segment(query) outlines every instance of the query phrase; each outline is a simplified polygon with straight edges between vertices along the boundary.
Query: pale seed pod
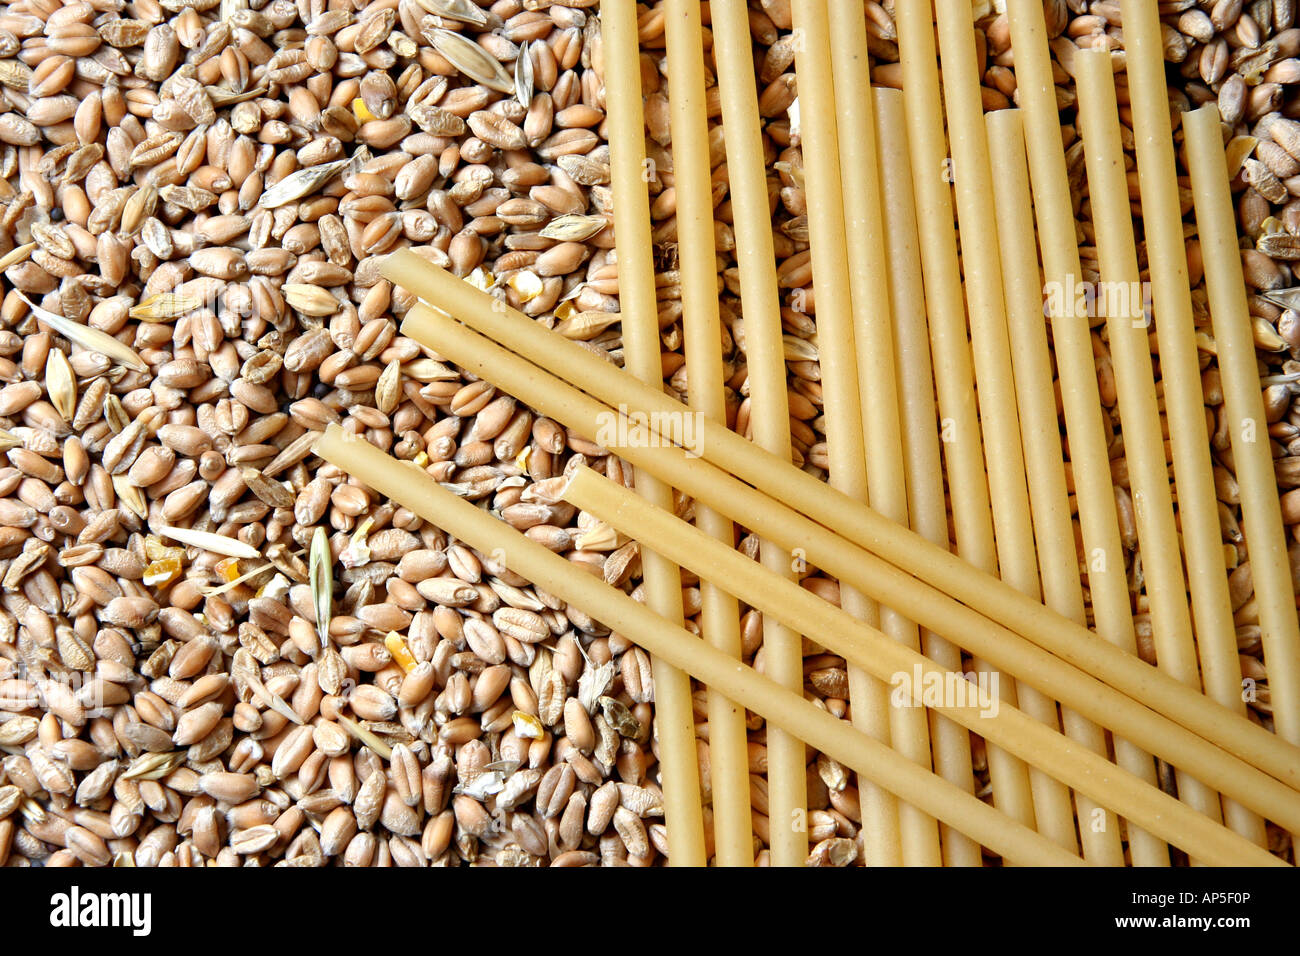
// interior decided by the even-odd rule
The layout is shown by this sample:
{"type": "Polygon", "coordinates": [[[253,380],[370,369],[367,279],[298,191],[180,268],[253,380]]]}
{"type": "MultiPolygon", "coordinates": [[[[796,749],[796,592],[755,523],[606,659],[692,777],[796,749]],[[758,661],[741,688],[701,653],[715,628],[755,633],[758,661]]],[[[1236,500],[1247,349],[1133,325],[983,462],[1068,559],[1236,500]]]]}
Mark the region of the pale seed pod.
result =
{"type": "Polygon", "coordinates": [[[404,744],[396,744],[393,749],[390,761],[394,787],[399,798],[409,807],[415,807],[422,799],[421,777],[419,764],[409,747],[404,744]]]}
{"type": "Polygon", "coordinates": [[[421,847],[426,857],[431,860],[435,860],[442,856],[448,849],[455,831],[456,819],[452,810],[446,810],[436,815],[431,816],[423,831],[421,839],[421,847]]]}
{"type": "Polygon", "coordinates": [[[646,855],[650,848],[646,828],[640,817],[624,807],[620,807],[614,811],[613,824],[629,855],[633,857],[641,857],[646,855]]]}

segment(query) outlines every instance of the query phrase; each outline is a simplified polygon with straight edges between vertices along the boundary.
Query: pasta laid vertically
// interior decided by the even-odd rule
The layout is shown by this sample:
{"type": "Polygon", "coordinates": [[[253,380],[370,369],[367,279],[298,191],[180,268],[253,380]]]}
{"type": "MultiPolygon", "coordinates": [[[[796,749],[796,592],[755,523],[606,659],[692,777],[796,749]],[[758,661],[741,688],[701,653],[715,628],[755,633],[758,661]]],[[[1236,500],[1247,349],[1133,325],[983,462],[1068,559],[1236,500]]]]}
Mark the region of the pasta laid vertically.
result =
{"type": "MultiPolygon", "coordinates": [[[[878,163],[872,93],[866,68],[868,57],[863,16],[849,4],[829,4],[830,52],[836,96],[840,170],[845,214],[845,237],[862,427],[867,494],[873,508],[906,527],[909,520],[905,464],[899,412],[899,383],[895,365],[888,269],[882,267],[887,255],[878,163]]],[[[930,736],[925,712],[912,708],[885,708],[882,722],[890,727],[895,749],[924,765],[932,763],[930,736]]],[[[933,821],[919,817],[914,807],[898,807],[902,836],[900,862],[910,865],[937,865],[941,862],[939,835],[933,821]]],[[[879,608],[880,627],[893,638],[917,650],[921,646],[917,626],[889,606],[879,608]]]]}
{"type": "MultiPolygon", "coordinates": [[[[1035,546],[1007,329],[997,222],[993,205],[993,175],[983,120],[972,15],[964,6],[936,4],[937,26],[949,143],[953,158],[954,188],[981,427],[985,442],[989,486],[1000,577],[1034,599],[1040,599],[1039,562],[1035,546]]],[[[1072,851],[1079,847],[1070,793],[1045,775],[1031,771],[1030,781],[1038,830],[1072,851]]],[[[1116,829],[1094,833],[1085,827],[1082,836],[1090,858],[1116,865],[1122,858],[1116,829]]],[[[1056,702],[1032,689],[1017,689],[1018,706],[1051,728],[1060,727],[1056,702]]],[[[1104,739],[1099,730],[1090,730],[1086,746],[1104,750],[1104,739]]],[[[1085,796],[1078,810],[1080,819],[1088,818],[1095,807],[1085,796]]]]}
{"type": "MultiPolygon", "coordinates": [[[[672,0],[668,7],[667,44],[673,84],[670,93],[675,182],[678,198],[677,224],[680,247],[689,396],[691,409],[725,424],[720,324],[716,289],[717,275],[704,96],[702,37],[698,5],[692,0],[672,0]]],[[[744,709],[714,691],[708,693],[710,784],[712,798],[715,857],[720,867],[753,864],[753,825],[749,802],[747,744],[744,709]]],[[[702,582],[702,636],[717,648],[739,659],[742,653],[737,601],[714,583],[702,582]]],[[[709,508],[697,509],[696,523],[714,537],[732,546],[735,532],[730,521],[709,508]]]]}
{"type": "MultiPolygon", "coordinates": [[[[925,296],[920,262],[907,135],[901,92],[876,86],[872,91],[876,115],[880,181],[887,234],[886,250],[890,287],[891,329],[899,378],[899,414],[903,437],[903,462],[907,486],[910,527],[931,543],[947,551],[950,539],[939,437],[934,425],[936,414],[933,377],[925,315],[925,296]]],[[[945,717],[931,713],[931,732],[934,764],[938,773],[965,790],[974,786],[970,732],[945,717]]],[[[949,827],[940,827],[945,866],[982,866],[979,849],[965,836],[949,827]]],[[[961,650],[954,642],[926,628],[920,633],[923,653],[951,671],[962,668],[961,650]]]]}
{"type": "MultiPolygon", "coordinates": [[[[823,388],[829,484],[854,500],[865,501],[867,492],[862,422],[846,244],[842,181],[838,163],[839,135],[836,122],[837,102],[831,71],[828,9],[825,0],[810,0],[794,7],[795,28],[802,32],[803,42],[796,52],[796,71],[801,87],[800,130],[809,203],[820,213],[809,221],[809,241],[812,254],[812,283],[819,334],[819,359],[823,388]]],[[[888,686],[854,667],[850,680],[850,701],[856,724],[881,741],[892,739],[888,686]]],[[[855,617],[876,624],[879,620],[878,604],[841,581],[841,605],[855,617]]],[[[894,746],[921,763],[916,733],[894,740],[894,746]]],[[[929,848],[935,862],[939,857],[937,828],[932,821],[913,821],[913,836],[917,825],[928,827],[932,835],[929,848]]],[[[889,813],[888,804],[877,809],[889,813]]],[[[928,746],[923,759],[928,764],[928,746]]]]}
{"type": "MultiPolygon", "coordinates": [[[[605,0],[601,11],[604,30],[606,81],[610,96],[620,104],[611,117],[611,184],[620,212],[616,229],[623,334],[628,369],[642,380],[662,388],[654,276],[649,238],[650,224],[643,169],[645,159],[640,64],[634,4],[605,0]]],[[[698,767],[689,676],[657,661],[653,664],[667,818],[680,821],[670,827],[672,861],[681,865],[703,865],[706,861],[698,767]]],[[[675,624],[683,619],[680,574],[675,567],[651,553],[642,557],[650,606],[675,624]]],[[[648,474],[636,478],[638,489],[659,507],[672,508],[672,489],[648,474]]]]}
{"type": "Polygon", "coordinates": [[[1300,743],[1296,697],[1300,667],[1300,635],[1297,630],[1295,592],[1278,497],[1272,452],[1264,430],[1265,417],[1242,271],[1217,108],[1211,105],[1183,115],[1198,231],[1205,255],[1207,285],[1233,453],[1238,472],[1247,541],[1259,607],[1262,640],[1278,734],[1285,739],[1300,743]]]}
{"type": "MultiPolygon", "coordinates": [[[[1020,413],[1029,490],[1046,604],[1082,625],[1087,617],[1070,507],[1059,424],[1055,406],[1040,399],[1053,391],[1052,365],[1042,308],[1042,288],[1036,246],[1022,123],[1018,110],[1000,110],[986,115],[991,158],[999,174],[993,181],[1007,301],[1007,323],[1020,413]]],[[[1114,742],[1116,763],[1153,786],[1157,780],[1152,756],[1119,737],[1114,742]]],[[[1128,831],[1134,863],[1141,865],[1168,865],[1168,851],[1156,839],[1129,822],[1128,831]]],[[[1079,822],[1082,836],[1112,831],[1104,807],[1090,813],[1080,813],[1079,822]]],[[[1084,719],[1065,707],[1061,719],[1068,732],[1072,722],[1084,719]]],[[[1079,728],[1079,739],[1086,739],[1089,728],[1079,728]]]]}
{"type": "MultiPolygon", "coordinates": [[[[1060,119],[1043,6],[1036,0],[1009,0],[1007,8],[1019,101],[1022,114],[1047,305],[1069,451],[1069,464],[1078,506],[1087,588],[1098,634],[1131,655],[1137,655],[1137,640],[1123,558],[1124,553],[1114,493],[1096,367],[1092,352],[1089,317],[1063,306],[1073,304],[1082,275],[1060,119]]],[[[1130,836],[1130,852],[1135,864],[1154,866],[1168,865],[1168,848],[1140,830],[1130,836]]],[[[1144,758],[1119,741],[1116,754],[1128,754],[1129,767],[1135,770],[1144,758]]]]}
{"type": "MultiPolygon", "coordinates": [[[[748,387],[748,419],[755,443],[782,461],[791,462],[792,454],[789,402],[778,284],[761,129],[748,28],[748,15],[745,0],[717,0],[710,5],[720,101],[734,223],[748,387]]],[[[762,619],[762,637],[765,653],[783,673],[800,665],[802,636],[769,616],[762,619]]],[[[760,560],[767,569],[793,578],[795,564],[790,553],[766,539],[760,543],[760,560]]],[[[785,811],[798,810],[799,796],[793,789],[778,792],[778,803],[784,800],[785,811]]],[[[878,788],[880,800],[892,802],[893,794],[878,788]]]]}
{"type": "MultiPolygon", "coordinates": [[[[952,203],[947,184],[955,168],[950,162],[944,129],[931,6],[927,0],[897,7],[900,58],[903,72],[903,91],[912,162],[912,170],[931,343],[950,504],[958,553],[985,573],[998,574],[998,562],[989,487],[970,350],[952,203]]],[[[1027,822],[1034,821],[1034,806],[1027,767],[993,747],[987,755],[995,802],[1012,816],[1027,822]]],[[[999,679],[999,690],[1009,702],[1017,701],[1014,682],[999,679]]],[[[975,660],[976,671],[990,672],[985,662],[975,660]]]]}
{"type": "MultiPolygon", "coordinates": [[[[1140,539],[1144,544],[1144,567],[1158,663],[1162,669],[1197,690],[1200,684],[1185,582],[1169,484],[1155,384],[1147,341],[1147,320],[1140,297],[1135,304],[1130,295],[1128,303],[1107,300],[1103,307],[1113,357],[1120,414],[1126,438],[1125,453],[1140,539]]],[[[1114,84],[1109,54],[1104,51],[1085,51],[1076,58],[1090,202],[1102,277],[1113,288],[1135,288],[1139,283],[1136,247],[1129,212],[1114,84]]],[[[1184,768],[1178,768],[1179,796],[1200,812],[1216,820],[1222,817],[1218,796],[1184,768]]]]}

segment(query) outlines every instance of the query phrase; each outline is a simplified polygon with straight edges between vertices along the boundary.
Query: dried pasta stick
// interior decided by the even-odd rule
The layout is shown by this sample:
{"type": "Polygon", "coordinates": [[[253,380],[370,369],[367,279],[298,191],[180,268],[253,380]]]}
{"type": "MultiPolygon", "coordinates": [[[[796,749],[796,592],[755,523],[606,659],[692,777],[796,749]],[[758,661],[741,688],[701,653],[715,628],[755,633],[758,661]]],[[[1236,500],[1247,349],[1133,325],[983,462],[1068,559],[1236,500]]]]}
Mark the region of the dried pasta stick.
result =
{"type": "MultiPolygon", "coordinates": [[[[1051,359],[1042,310],[1042,287],[1038,263],[1021,116],[1015,109],[986,114],[991,159],[1000,174],[993,180],[1007,304],[1007,319],[1031,500],[1044,592],[1048,605],[1079,624],[1087,620],[1063,459],[1059,422],[1054,404],[1041,399],[1054,391],[1051,359]]],[[[1109,852],[1111,839],[1119,840],[1119,827],[1103,807],[1086,808],[1076,796],[1082,841],[1097,840],[1109,852]]],[[[1115,741],[1116,763],[1153,786],[1158,782],[1152,757],[1118,737],[1115,741]]],[[[1139,865],[1169,865],[1168,851],[1159,840],[1129,824],[1133,861],[1139,865]]],[[[1062,721],[1067,729],[1086,720],[1069,708],[1062,708],[1062,721]]],[[[1078,740],[1088,731],[1080,726],[1078,740]]]]}
{"type": "MultiPolygon", "coordinates": [[[[678,200],[676,218],[678,232],[690,405],[696,412],[725,424],[720,322],[704,85],[702,34],[699,6],[694,0],[669,0],[667,8],[667,54],[672,85],[669,98],[675,181],[678,200]]],[[[753,826],[749,797],[748,741],[744,710],[711,688],[708,692],[709,747],[715,858],[719,866],[747,866],[753,863],[753,826]]],[[[715,647],[738,660],[742,654],[737,600],[713,583],[701,582],[701,635],[715,647]]],[[[735,531],[730,519],[701,505],[696,512],[696,524],[718,540],[733,546],[735,531]]]]}
{"type": "MultiPolygon", "coordinates": [[[[936,384],[944,446],[944,458],[958,554],[985,573],[997,575],[998,563],[984,450],[981,434],[951,200],[948,187],[951,166],[944,134],[931,5],[927,0],[916,0],[896,7],[905,109],[911,150],[914,191],[936,384]]],[[[995,804],[1023,823],[1034,824],[1035,814],[1027,767],[995,746],[988,747],[988,763],[995,804]]],[[[999,687],[1008,703],[1017,701],[1013,681],[999,678],[999,687]]],[[[975,670],[992,674],[987,664],[976,657],[975,670]]]]}
{"type": "MultiPolygon", "coordinates": [[[[1178,680],[1199,690],[1200,682],[1164,450],[1145,316],[1140,295],[1134,308],[1107,301],[1105,309],[1128,466],[1159,666],[1178,680]]],[[[1124,170],[1123,151],[1110,55],[1107,51],[1085,50],[1075,58],[1076,72],[1091,208],[1102,278],[1110,288],[1138,288],[1139,272],[1124,170]]],[[[1179,797],[1198,811],[1218,821],[1222,816],[1218,796],[1192,775],[1192,768],[1177,768],[1179,797]]]]}
{"type": "MultiPolygon", "coordinates": [[[[635,4],[618,0],[602,0],[601,15],[611,154],[611,180],[615,203],[619,210],[616,238],[625,362],[627,369],[643,381],[662,388],[662,378],[648,203],[642,172],[644,157],[644,126],[635,4]]],[[[703,866],[706,862],[698,763],[690,679],[678,669],[652,659],[670,861],[672,865],[703,866]]],[[[655,611],[677,625],[683,618],[679,569],[651,554],[642,557],[647,600],[655,611]]],[[[636,476],[637,489],[658,507],[672,507],[672,489],[649,474],[636,476]]]]}
{"type": "MultiPolygon", "coordinates": [[[[808,204],[818,212],[809,218],[820,369],[822,381],[830,484],[860,502],[867,499],[863,421],[864,402],[860,394],[855,339],[854,314],[845,226],[845,184],[839,164],[841,147],[837,123],[838,101],[831,71],[830,24],[826,0],[813,0],[795,7],[796,27],[804,36],[795,60],[800,84],[800,123],[808,204]]],[[[854,723],[881,741],[893,740],[894,747],[905,756],[927,767],[931,764],[923,714],[913,710],[905,717],[899,709],[891,714],[888,686],[853,666],[849,672],[851,705],[854,723]]],[[[895,807],[902,862],[937,866],[941,859],[937,828],[934,821],[895,807]]],[[[875,625],[880,621],[879,605],[841,581],[841,605],[855,617],[875,625]]],[[[883,849],[886,859],[894,852],[891,845],[882,843],[872,849],[883,849]]]]}

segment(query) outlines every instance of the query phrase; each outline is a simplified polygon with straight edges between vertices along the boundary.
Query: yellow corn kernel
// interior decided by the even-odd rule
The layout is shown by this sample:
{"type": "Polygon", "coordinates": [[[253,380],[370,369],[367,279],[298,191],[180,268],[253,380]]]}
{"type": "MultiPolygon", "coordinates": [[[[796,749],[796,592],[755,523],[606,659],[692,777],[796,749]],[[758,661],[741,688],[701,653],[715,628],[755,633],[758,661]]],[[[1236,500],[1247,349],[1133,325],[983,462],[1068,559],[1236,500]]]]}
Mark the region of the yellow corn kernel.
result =
{"type": "Polygon", "coordinates": [[[495,284],[495,277],[491,272],[481,266],[474,269],[464,280],[481,291],[489,291],[495,284]]]}
{"type": "Polygon", "coordinates": [[[545,729],[539,718],[525,712],[517,710],[512,713],[512,720],[517,737],[525,739],[541,739],[545,734],[545,729]]]}
{"type": "Polygon", "coordinates": [[[177,556],[167,556],[154,561],[147,566],[142,579],[144,584],[148,586],[162,588],[169,585],[179,578],[182,570],[181,562],[177,556]]]}
{"type": "Polygon", "coordinates": [[[402,667],[405,672],[409,673],[417,666],[417,662],[411,653],[401,635],[394,631],[389,631],[383,642],[395,661],[402,667]]]}
{"type": "Polygon", "coordinates": [[[353,100],[351,105],[355,116],[359,123],[363,123],[373,121],[378,119],[368,108],[362,99],[358,97],[353,100]]]}
{"type": "Polygon", "coordinates": [[[152,534],[147,534],[144,541],[146,556],[150,561],[155,561],[166,556],[166,552],[170,550],[168,546],[164,544],[162,540],[159,536],[152,534]]]}
{"type": "Polygon", "coordinates": [[[519,270],[511,275],[507,283],[518,295],[521,302],[528,302],[540,295],[544,289],[544,285],[540,277],[535,273],[529,270],[519,270]]]}

